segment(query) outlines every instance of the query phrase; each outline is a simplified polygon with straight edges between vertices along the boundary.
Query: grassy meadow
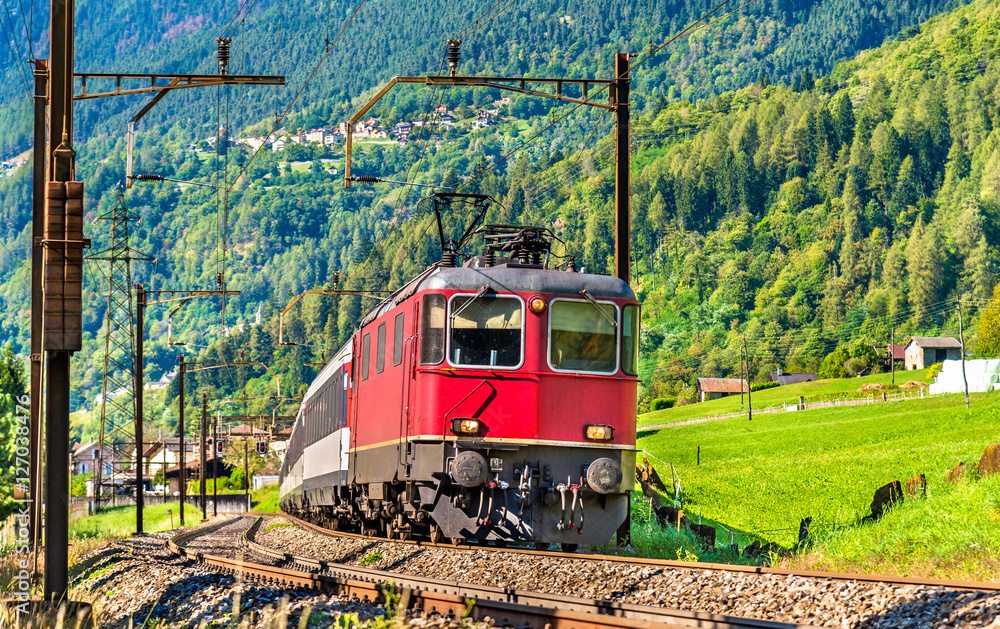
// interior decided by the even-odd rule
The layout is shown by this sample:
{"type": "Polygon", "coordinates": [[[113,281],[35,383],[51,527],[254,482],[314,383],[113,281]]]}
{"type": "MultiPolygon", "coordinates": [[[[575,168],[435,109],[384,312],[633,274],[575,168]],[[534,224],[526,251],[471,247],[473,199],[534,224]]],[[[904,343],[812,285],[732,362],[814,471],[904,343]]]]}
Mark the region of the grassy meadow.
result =
{"type": "MultiPolygon", "coordinates": [[[[871,396],[880,398],[883,390],[890,394],[897,394],[904,390],[902,386],[909,382],[928,383],[927,373],[928,369],[912,371],[897,371],[895,375],[895,385],[891,384],[893,374],[883,373],[857,378],[829,379],[771,388],[753,392],[751,396],[754,409],[785,405],[796,404],[800,395],[806,403],[871,396]],[[867,392],[858,391],[866,385],[870,388],[881,387],[867,392]]],[[[741,411],[741,396],[735,395],[704,402],[650,412],[640,415],[638,419],[639,428],[669,424],[705,417],[741,411]]],[[[919,388],[906,389],[906,395],[919,395],[919,388]]]]}
{"type": "MultiPolygon", "coordinates": [[[[678,421],[707,414],[691,412],[696,407],[733,407],[733,397],[640,416],[639,444],[669,486],[671,468],[657,459],[673,464],[682,486],[687,514],[697,519],[699,508],[706,523],[717,523],[738,534],[740,547],[757,538],[791,548],[797,541],[799,520],[812,516],[812,545],[782,562],[802,568],[850,570],[986,580],[1000,577],[1000,477],[969,478],[954,486],[945,482],[945,473],[960,461],[975,464],[987,445],[1000,442],[1000,393],[974,394],[968,411],[960,394],[869,405],[756,415],[751,423],[746,416],[646,430],[641,427],[678,421]],[[922,472],[927,478],[927,499],[907,499],[876,524],[855,525],[868,512],[873,493],[880,486],[897,479],[902,482],[922,472]],[[701,449],[701,465],[695,460],[698,445],[701,449]]],[[[811,383],[760,391],[760,398],[780,400],[782,395],[834,395],[858,388],[860,382],[887,378],[885,373],[871,378],[811,383]]],[[[718,540],[728,542],[729,534],[717,526],[718,540]]],[[[910,372],[896,384],[915,378],[921,372],[910,372]]]]}

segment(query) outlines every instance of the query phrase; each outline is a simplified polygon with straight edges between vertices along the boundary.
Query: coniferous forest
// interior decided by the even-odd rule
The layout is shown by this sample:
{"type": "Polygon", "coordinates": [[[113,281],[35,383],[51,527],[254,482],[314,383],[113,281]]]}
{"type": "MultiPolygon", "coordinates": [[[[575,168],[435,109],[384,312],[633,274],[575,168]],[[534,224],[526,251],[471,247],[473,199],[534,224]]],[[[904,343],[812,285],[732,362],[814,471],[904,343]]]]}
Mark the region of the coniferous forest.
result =
{"type": "MultiPolygon", "coordinates": [[[[996,285],[1000,180],[998,8],[995,3],[901,3],[841,0],[824,3],[761,1],[675,43],[633,71],[631,192],[634,286],[643,303],[641,409],[658,397],[692,401],[696,376],[737,376],[745,338],[753,381],[779,368],[841,377],[876,368],[877,348],[911,334],[954,333],[958,298],[972,315],[971,347],[977,341],[976,317],[996,285]]],[[[229,193],[173,183],[136,183],[124,200],[143,220],[132,226],[132,247],[157,261],[133,263],[133,280],[152,288],[212,289],[224,263],[228,288],[242,293],[228,302],[225,323],[216,300],[194,301],[169,318],[165,306],[147,313],[146,379],[156,380],[176,363],[178,339],[207,361],[235,357],[272,365],[286,391],[302,390],[329,356],[376,302],[361,296],[307,297],[284,318],[284,337],[301,345],[278,347],[278,315],[290,299],[307,289],[331,288],[337,271],[341,287],[372,290],[396,287],[439,258],[433,217],[420,190],[386,185],[342,187],[343,146],[289,145],[284,151],[196,150],[223,125],[233,138],[267,132],[315,67],[325,42],[333,40],[354,7],[339,2],[263,5],[234,30],[234,73],[288,73],[288,86],[268,92],[246,88],[172,95],[141,124],[135,169],[181,180],[232,184],[229,193]]],[[[613,251],[613,142],[610,118],[582,110],[547,128],[572,108],[518,95],[501,105],[496,124],[474,131],[467,123],[505,94],[485,89],[440,91],[413,88],[383,101],[370,113],[386,127],[419,119],[439,101],[454,112],[458,125],[434,128],[429,142],[359,144],[354,172],[489,193],[497,200],[487,221],[548,225],[562,240],[557,249],[591,272],[611,272],[613,251]],[[537,133],[538,139],[504,157],[537,133]]],[[[518,2],[500,19],[465,38],[462,72],[541,76],[609,76],[614,51],[646,51],[709,10],[707,3],[655,2],[612,5],[581,1],[557,7],[518,2]]],[[[283,121],[280,133],[339,125],[389,76],[438,72],[447,37],[486,8],[451,4],[398,6],[366,4],[283,121]]],[[[155,19],[137,20],[134,6],[108,13],[85,1],[80,7],[80,70],[215,72],[214,40],[234,11],[169,2],[152,9],[155,19]]],[[[144,99],[78,104],[78,165],[88,193],[87,231],[96,252],[108,246],[108,225],[97,219],[114,205],[125,161],[124,125],[144,99]]],[[[0,296],[0,335],[22,354],[27,351],[31,164],[0,178],[0,296]]],[[[86,348],[74,358],[75,408],[92,409],[103,373],[102,325],[107,301],[103,262],[86,263],[86,348]]],[[[7,160],[29,149],[30,110],[9,48],[4,64],[10,89],[0,97],[0,152],[7,160]]],[[[218,396],[271,391],[269,375],[249,367],[199,372],[190,385],[218,396]]],[[[167,432],[175,421],[177,380],[146,411],[167,432]]],[[[93,435],[94,427],[84,422],[77,434],[93,435]]]]}

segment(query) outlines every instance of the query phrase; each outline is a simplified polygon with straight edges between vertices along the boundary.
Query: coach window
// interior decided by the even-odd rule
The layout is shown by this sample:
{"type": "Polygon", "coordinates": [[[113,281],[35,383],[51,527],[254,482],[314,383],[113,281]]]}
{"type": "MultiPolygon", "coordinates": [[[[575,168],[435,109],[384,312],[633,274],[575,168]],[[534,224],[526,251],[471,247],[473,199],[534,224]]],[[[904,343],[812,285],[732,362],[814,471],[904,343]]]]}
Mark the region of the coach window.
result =
{"type": "Polygon", "coordinates": [[[393,366],[398,366],[402,362],[405,314],[403,311],[396,315],[394,323],[393,356],[393,366]]]}
{"type": "Polygon", "coordinates": [[[479,295],[458,295],[453,297],[450,306],[450,333],[448,345],[448,359],[451,364],[464,367],[503,368],[517,368],[522,362],[523,329],[522,302],[518,297],[502,297],[489,294],[479,295]]]}
{"type": "Polygon", "coordinates": [[[378,328],[376,356],[376,373],[381,373],[384,371],[385,357],[386,329],[386,323],[384,321],[378,328]]]}
{"type": "Polygon", "coordinates": [[[428,294],[423,297],[421,324],[420,359],[421,365],[438,365],[444,360],[444,331],[446,300],[443,294],[428,294]]]}
{"type": "Polygon", "coordinates": [[[362,345],[362,381],[367,380],[369,375],[370,349],[370,333],[364,334],[362,345]]]}
{"type": "Polygon", "coordinates": [[[550,303],[549,341],[549,365],[554,370],[605,374],[617,372],[617,308],[613,303],[578,300],[556,299],[550,303]]]}

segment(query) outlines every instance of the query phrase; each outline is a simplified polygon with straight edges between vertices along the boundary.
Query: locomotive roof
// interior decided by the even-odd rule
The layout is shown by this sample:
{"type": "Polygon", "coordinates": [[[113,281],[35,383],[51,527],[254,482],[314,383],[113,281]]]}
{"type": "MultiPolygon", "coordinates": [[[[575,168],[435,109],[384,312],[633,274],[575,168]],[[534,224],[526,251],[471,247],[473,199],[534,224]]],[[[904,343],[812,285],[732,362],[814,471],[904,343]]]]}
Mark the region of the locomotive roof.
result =
{"type": "Polygon", "coordinates": [[[503,293],[541,293],[576,296],[583,289],[596,298],[635,300],[635,294],[627,283],[613,276],[525,267],[513,267],[503,264],[490,267],[430,267],[369,313],[362,322],[362,327],[386,313],[404,300],[419,292],[429,290],[462,290],[477,291],[487,285],[493,290],[503,293]]]}
{"type": "Polygon", "coordinates": [[[575,295],[585,288],[593,297],[624,299],[635,299],[634,293],[627,283],[614,276],[507,266],[503,265],[490,267],[440,267],[423,278],[416,286],[414,292],[426,290],[478,290],[486,285],[499,292],[536,293],[547,293],[575,295]]]}

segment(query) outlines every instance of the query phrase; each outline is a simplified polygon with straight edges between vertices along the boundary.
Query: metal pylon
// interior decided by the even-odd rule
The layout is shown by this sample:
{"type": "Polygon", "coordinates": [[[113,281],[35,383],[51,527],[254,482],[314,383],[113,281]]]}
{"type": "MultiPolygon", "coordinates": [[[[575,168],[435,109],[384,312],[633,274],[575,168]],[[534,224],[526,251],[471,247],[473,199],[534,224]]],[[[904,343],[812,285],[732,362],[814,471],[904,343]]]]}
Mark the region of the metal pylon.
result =
{"type": "Polygon", "coordinates": [[[141,464],[142,445],[134,443],[136,413],[134,384],[135,364],[134,344],[135,334],[134,328],[131,271],[131,260],[151,260],[129,248],[129,222],[140,220],[126,206],[123,194],[119,188],[114,207],[98,219],[111,221],[111,247],[88,257],[92,260],[104,260],[109,261],[107,309],[105,323],[105,347],[98,457],[97,467],[94,471],[94,493],[97,511],[114,496],[116,485],[125,480],[124,467],[134,445],[137,459],[133,464],[141,464]],[[105,461],[106,453],[111,455],[110,466],[105,461]]]}

